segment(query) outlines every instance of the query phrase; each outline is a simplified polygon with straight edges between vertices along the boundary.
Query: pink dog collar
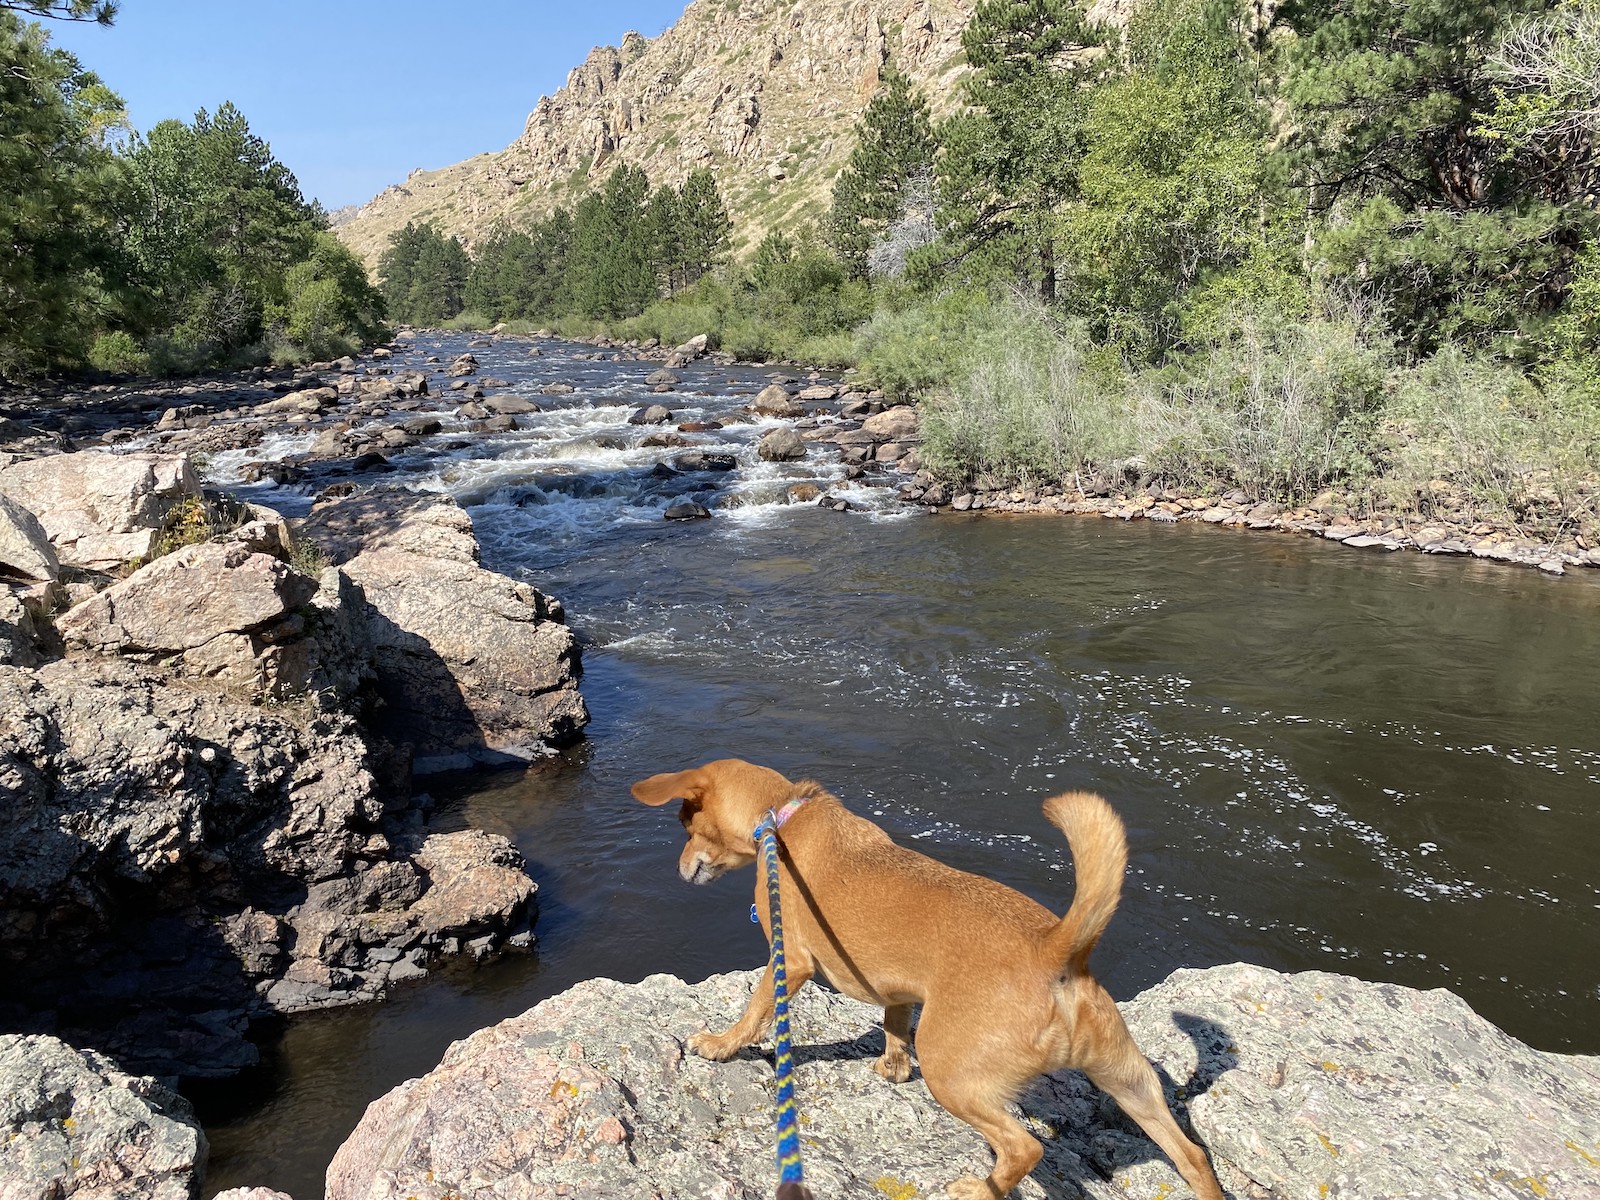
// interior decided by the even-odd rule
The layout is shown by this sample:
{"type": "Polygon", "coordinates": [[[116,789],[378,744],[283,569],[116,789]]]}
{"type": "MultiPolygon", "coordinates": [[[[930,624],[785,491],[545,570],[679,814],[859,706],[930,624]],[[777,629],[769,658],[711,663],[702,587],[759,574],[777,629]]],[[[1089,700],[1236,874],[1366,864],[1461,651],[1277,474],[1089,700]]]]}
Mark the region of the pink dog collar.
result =
{"type": "Polygon", "coordinates": [[[807,796],[795,796],[775,810],[769,810],[764,814],[753,832],[753,837],[759,842],[763,829],[769,825],[775,832],[805,803],[807,796]]]}
{"type": "Polygon", "coordinates": [[[791,799],[774,812],[774,828],[781,828],[790,817],[805,803],[806,797],[798,796],[791,799]]]}

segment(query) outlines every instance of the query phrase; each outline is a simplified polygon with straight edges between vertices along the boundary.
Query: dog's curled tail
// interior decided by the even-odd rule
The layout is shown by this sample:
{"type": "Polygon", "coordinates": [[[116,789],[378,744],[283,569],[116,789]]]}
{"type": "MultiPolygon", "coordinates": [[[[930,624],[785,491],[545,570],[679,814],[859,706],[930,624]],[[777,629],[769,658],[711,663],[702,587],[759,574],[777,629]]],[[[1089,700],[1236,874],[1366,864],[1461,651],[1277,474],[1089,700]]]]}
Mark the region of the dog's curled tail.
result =
{"type": "Polygon", "coordinates": [[[1070,910],[1045,936],[1044,952],[1062,974],[1083,972],[1090,954],[1118,906],[1127,857],[1124,824],[1104,798],[1091,792],[1069,792],[1048,799],[1043,806],[1046,817],[1067,836],[1075,868],[1076,886],[1070,910]]]}

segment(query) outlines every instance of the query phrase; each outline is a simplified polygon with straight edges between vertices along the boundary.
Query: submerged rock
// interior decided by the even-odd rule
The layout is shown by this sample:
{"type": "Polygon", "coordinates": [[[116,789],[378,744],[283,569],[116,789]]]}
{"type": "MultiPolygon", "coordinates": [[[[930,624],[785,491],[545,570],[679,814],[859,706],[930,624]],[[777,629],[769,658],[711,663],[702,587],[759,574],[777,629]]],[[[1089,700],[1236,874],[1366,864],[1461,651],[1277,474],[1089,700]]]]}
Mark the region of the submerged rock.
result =
{"type": "MultiPolygon", "coordinates": [[[[1225,1187],[1236,1197],[1333,1197],[1366,1200],[1472,1195],[1576,1200],[1594,1195],[1600,1116],[1600,1060],[1541,1054],[1504,1035],[1445,990],[1425,992],[1316,972],[1294,975],[1235,965],[1182,972],[1121,1006],[1136,1040],[1164,1074],[1169,1100],[1208,1147],[1225,1187]]],[[[764,1051],[715,1065],[684,1052],[687,1034],[734,1020],[758,975],[716,976],[697,986],[657,975],[635,985],[591,980],[451,1047],[439,1067],[374,1102],[329,1169],[327,1200],[574,1195],[765,1198],[774,1186],[772,1068],[764,1051]]],[[[936,1196],[961,1173],[986,1174],[993,1160],[981,1136],[934,1103],[918,1073],[909,1084],[890,1085],[869,1068],[882,1049],[881,1010],[809,987],[795,1005],[797,1080],[807,1178],[818,1195],[830,1197],[936,1196]]],[[[1189,1194],[1165,1156],[1079,1073],[1064,1072],[1038,1080],[1018,1101],[1026,1125],[1045,1142],[1045,1158],[1014,1194],[1027,1198],[1078,1196],[1117,1200],[1189,1194]]]]}

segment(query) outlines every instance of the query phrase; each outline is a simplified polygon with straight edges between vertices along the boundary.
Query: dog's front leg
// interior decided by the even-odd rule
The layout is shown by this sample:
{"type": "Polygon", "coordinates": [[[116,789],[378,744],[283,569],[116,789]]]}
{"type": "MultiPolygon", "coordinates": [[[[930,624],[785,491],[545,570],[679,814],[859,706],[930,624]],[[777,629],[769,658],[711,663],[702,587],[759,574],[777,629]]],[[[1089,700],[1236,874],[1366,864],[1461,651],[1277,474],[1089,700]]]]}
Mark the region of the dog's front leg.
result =
{"type": "Polygon", "coordinates": [[[909,1054],[913,1005],[906,1004],[885,1007],[883,1023],[885,1038],[885,1049],[883,1055],[873,1063],[873,1069],[884,1078],[896,1083],[903,1083],[911,1078],[912,1066],[909,1054]]]}
{"type": "MultiPolygon", "coordinates": [[[[725,1061],[745,1047],[759,1042],[766,1033],[773,1019],[774,1007],[773,967],[770,961],[752,994],[744,1012],[736,1023],[718,1035],[705,1030],[690,1037],[687,1044],[692,1052],[713,1061],[725,1061]]],[[[792,961],[787,964],[787,981],[790,998],[795,997],[813,973],[809,965],[792,961]]]]}

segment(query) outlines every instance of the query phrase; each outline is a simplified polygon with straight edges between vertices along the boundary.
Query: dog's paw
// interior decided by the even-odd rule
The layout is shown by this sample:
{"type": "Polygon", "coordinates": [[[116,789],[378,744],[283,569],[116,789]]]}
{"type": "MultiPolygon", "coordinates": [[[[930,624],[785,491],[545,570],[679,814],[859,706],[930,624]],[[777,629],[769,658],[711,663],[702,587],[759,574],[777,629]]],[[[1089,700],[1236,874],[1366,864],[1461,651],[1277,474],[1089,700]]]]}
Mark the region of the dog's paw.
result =
{"type": "Polygon", "coordinates": [[[911,1060],[908,1054],[901,1052],[896,1054],[885,1053],[871,1064],[873,1070],[888,1081],[895,1083],[905,1083],[911,1078],[912,1070],[911,1060]]]}
{"type": "Polygon", "coordinates": [[[964,1176],[951,1183],[946,1190],[946,1195],[952,1200],[997,1200],[997,1194],[987,1181],[973,1176],[964,1176]]]}
{"type": "Polygon", "coordinates": [[[742,1047],[736,1040],[713,1034],[708,1031],[703,1031],[691,1036],[687,1042],[688,1047],[694,1054],[712,1061],[721,1062],[730,1059],[742,1047]]]}

